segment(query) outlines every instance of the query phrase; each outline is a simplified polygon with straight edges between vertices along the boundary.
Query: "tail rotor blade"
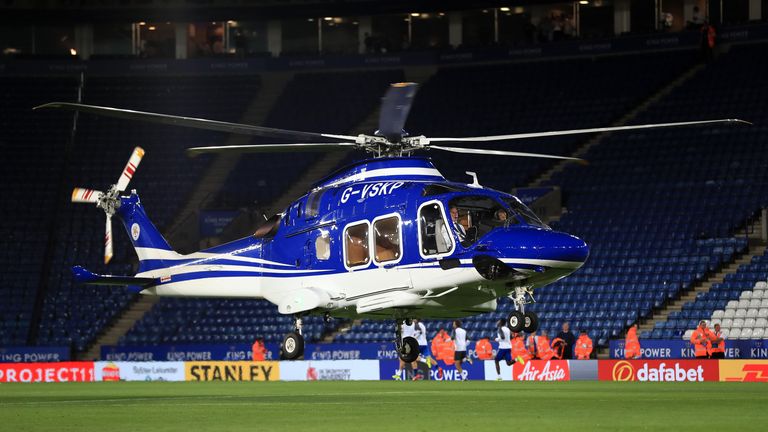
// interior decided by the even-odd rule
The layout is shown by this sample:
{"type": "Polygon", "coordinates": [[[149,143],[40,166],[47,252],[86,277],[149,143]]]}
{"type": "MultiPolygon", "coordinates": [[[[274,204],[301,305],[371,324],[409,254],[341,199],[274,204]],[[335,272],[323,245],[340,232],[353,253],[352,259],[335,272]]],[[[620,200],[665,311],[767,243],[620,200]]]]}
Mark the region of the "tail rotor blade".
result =
{"type": "Polygon", "coordinates": [[[96,190],[84,188],[74,188],[72,194],[71,198],[71,202],[76,203],[96,203],[99,198],[103,195],[103,192],[96,190]]]}
{"type": "Polygon", "coordinates": [[[133,152],[122,173],[116,185],[117,191],[124,191],[127,187],[144,155],[144,150],[140,147],[136,147],[133,152]]]}
{"type": "Polygon", "coordinates": [[[113,256],[113,244],[112,231],[111,216],[107,213],[106,221],[105,236],[104,240],[105,244],[104,263],[107,264],[109,263],[113,256]]]}

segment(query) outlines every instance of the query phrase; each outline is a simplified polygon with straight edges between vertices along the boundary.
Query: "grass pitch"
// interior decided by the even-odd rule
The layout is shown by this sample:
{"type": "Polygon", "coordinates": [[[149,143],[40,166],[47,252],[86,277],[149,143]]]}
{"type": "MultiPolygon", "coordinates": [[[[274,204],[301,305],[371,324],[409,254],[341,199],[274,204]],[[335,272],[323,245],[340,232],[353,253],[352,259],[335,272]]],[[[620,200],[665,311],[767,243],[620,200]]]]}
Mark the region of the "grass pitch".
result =
{"type": "Polygon", "coordinates": [[[757,383],[633,383],[587,382],[539,383],[479,382],[226,382],[207,383],[129,382],[106,383],[0,384],[0,431],[131,431],[337,431],[425,431],[429,432],[503,430],[636,430],[739,430],[765,430],[768,423],[768,385],[757,383]]]}

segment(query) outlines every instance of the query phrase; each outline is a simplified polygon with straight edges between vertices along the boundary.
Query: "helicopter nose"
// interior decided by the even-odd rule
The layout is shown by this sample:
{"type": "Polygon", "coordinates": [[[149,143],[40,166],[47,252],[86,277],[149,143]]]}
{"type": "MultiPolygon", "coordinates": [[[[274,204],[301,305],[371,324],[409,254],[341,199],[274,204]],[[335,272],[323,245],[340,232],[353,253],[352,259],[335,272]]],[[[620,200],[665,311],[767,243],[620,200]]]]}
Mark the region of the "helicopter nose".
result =
{"type": "Polygon", "coordinates": [[[583,240],[575,236],[565,233],[555,232],[548,246],[542,255],[546,255],[548,259],[559,261],[564,261],[584,263],[589,255],[589,248],[583,240]]]}

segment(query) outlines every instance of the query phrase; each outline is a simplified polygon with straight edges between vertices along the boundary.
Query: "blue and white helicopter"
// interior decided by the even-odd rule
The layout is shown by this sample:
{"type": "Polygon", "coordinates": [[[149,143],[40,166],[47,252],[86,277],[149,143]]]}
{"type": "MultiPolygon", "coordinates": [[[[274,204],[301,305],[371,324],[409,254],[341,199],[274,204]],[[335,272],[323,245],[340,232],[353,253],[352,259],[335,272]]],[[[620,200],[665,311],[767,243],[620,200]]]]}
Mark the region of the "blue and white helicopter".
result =
{"type": "Polygon", "coordinates": [[[577,237],[551,229],[513,195],[479,186],[476,176],[470,185],[446,180],[428,158],[410,156],[414,151],[439,150],[457,153],[580,160],[572,157],[435,145],[442,142],[481,142],[691,125],[746,122],[730,119],[461,138],[431,138],[407,135],[403,129],[417,86],[412,83],[392,84],[383,98],[377,133],[357,136],[304,132],[80,104],[53,102],[37,108],[62,108],[103,115],[226,132],[307,141],[337,140],[333,142],[314,142],[189,148],[188,153],[324,151],[361,149],[373,154],[372,158],[354,163],[327,176],[282,212],[271,217],[251,236],[188,255],[176,253],[148,218],[135,190],[122,197],[145,152],[137,146],[117,183],[105,192],[81,188],[73,189],[72,202],[94,204],[106,212],[105,263],[112,257],[111,217],[120,217],[138,255],[139,269],[135,276],[97,275],[79,266],[72,268],[77,281],[88,284],[129,286],[142,294],[164,296],[263,298],[276,305],[280,313],[294,316],[294,328],[283,340],[283,357],[294,360],[303,354],[302,317],[312,313],[330,317],[363,317],[395,320],[395,345],[402,361],[411,362],[419,355],[418,343],[411,337],[401,338],[400,324],[414,318],[455,318],[496,311],[498,298],[509,296],[515,305],[506,322],[512,331],[534,331],[538,325],[537,316],[524,307],[534,301],[533,291],[579,270],[589,255],[588,245],[577,237]]]}

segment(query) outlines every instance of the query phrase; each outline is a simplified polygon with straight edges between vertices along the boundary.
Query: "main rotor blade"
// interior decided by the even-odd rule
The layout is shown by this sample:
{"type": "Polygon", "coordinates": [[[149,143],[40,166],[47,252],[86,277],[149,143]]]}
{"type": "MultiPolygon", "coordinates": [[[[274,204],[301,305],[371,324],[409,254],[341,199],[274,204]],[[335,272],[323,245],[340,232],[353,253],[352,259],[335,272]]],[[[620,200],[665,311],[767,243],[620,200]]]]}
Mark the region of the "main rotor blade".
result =
{"type": "Polygon", "coordinates": [[[127,187],[144,155],[144,150],[140,147],[135,147],[116,185],[116,189],[119,191],[124,191],[127,187]]]}
{"type": "Polygon", "coordinates": [[[455,147],[439,146],[432,145],[428,148],[458,153],[469,154],[493,155],[522,157],[543,158],[554,159],[571,160],[583,163],[587,161],[578,158],[561,156],[544,154],[520,152],[503,151],[499,150],[483,149],[476,149],[455,147]]]}
{"type": "Polygon", "coordinates": [[[407,83],[403,82],[391,84],[382,100],[377,133],[391,142],[399,142],[402,138],[404,125],[406,121],[418,86],[416,83],[407,83]]]}
{"type": "Polygon", "coordinates": [[[96,203],[99,197],[103,195],[102,191],[84,188],[74,188],[71,197],[71,202],[76,203],[96,203]]]}
{"type": "Polygon", "coordinates": [[[358,144],[342,142],[340,143],[306,143],[272,144],[242,145],[193,147],[186,149],[187,154],[191,156],[196,156],[200,154],[213,153],[250,153],[295,152],[310,152],[343,151],[358,148],[358,144]]]}
{"type": "Polygon", "coordinates": [[[623,126],[568,130],[515,134],[473,137],[453,138],[427,138],[431,142],[480,142],[510,140],[545,137],[568,135],[622,131],[627,130],[652,129],[699,125],[724,123],[725,124],[731,123],[752,125],[752,123],[739,119],[718,119],[714,120],[680,122],[623,126]]]}
{"type": "Polygon", "coordinates": [[[32,109],[47,109],[47,108],[72,110],[111,117],[143,121],[194,128],[247,135],[278,138],[292,140],[326,138],[353,141],[357,138],[353,136],[296,131],[235,123],[181,116],[131,110],[74,103],[58,102],[50,102],[32,109]]]}

